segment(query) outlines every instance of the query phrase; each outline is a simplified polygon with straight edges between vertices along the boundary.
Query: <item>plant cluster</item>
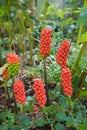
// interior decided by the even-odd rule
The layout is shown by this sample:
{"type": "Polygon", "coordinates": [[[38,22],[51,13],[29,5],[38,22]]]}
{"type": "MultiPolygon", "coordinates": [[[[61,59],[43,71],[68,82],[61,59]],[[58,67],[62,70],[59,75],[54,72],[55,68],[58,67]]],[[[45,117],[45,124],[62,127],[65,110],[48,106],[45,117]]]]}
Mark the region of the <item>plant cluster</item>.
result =
{"type": "Polygon", "coordinates": [[[86,30],[87,22],[87,0],[82,1],[68,0],[66,2],[66,7],[63,9],[58,9],[58,5],[54,4],[49,0],[42,1],[20,0],[11,1],[11,0],[6,1],[2,0],[0,3],[0,18],[1,16],[0,25],[0,67],[0,126],[0,130],[87,130],[87,73],[87,64],[86,60],[87,56],[87,34],[86,30]],[[1,26],[3,23],[4,27],[1,26]],[[43,8],[41,7],[43,3],[43,8]],[[73,7],[70,5],[75,5],[73,7]],[[4,11],[4,6],[6,7],[4,11]]]}

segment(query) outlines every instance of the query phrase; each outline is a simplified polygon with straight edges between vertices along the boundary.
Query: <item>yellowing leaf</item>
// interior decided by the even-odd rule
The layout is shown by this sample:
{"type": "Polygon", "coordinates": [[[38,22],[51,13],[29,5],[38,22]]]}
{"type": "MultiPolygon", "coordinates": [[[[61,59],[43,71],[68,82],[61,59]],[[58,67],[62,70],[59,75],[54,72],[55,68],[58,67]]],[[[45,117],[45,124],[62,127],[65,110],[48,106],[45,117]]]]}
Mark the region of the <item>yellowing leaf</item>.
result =
{"type": "Polygon", "coordinates": [[[6,68],[7,66],[8,68],[8,64],[7,63],[5,64],[1,67],[0,68],[0,74],[1,76],[6,68]]]}

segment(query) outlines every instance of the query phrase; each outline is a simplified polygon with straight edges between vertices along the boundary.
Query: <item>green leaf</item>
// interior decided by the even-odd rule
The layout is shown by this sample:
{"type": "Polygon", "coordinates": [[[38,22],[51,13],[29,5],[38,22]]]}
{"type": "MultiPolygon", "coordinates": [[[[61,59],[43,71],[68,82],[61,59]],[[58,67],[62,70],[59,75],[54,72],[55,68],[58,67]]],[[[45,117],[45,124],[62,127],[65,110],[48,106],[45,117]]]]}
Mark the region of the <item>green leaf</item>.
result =
{"type": "Polygon", "coordinates": [[[66,125],[69,127],[71,127],[73,124],[73,119],[71,117],[67,117],[66,121],[66,125]]]}
{"type": "Polygon", "coordinates": [[[87,8],[84,8],[80,14],[78,19],[77,22],[78,25],[83,24],[83,25],[87,25],[87,8]]]}
{"type": "Polygon", "coordinates": [[[45,120],[41,119],[38,119],[36,123],[37,126],[44,126],[44,124],[46,124],[45,120]]]}
{"type": "Polygon", "coordinates": [[[28,111],[31,112],[33,111],[33,106],[31,104],[30,106],[28,102],[27,101],[24,105],[24,111],[28,111]]]}
{"type": "Polygon", "coordinates": [[[83,120],[83,124],[80,124],[79,126],[79,130],[87,130],[87,118],[84,118],[83,120]]]}
{"type": "Polygon", "coordinates": [[[77,122],[81,123],[83,120],[83,116],[81,111],[77,111],[79,112],[77,113],[76,118],[77,122]]]}
{"type": "Polygon", "coordinates": [[[66,130],[64,126],[65,125],[59,124],[56,125],[56,130],[66,130]]]}
{"type": "Polygon", "coordinates": [[[18,130],[15,128],[11,128],[8,130],[18,130]]]}
{"type": "Polygon", "coordinates": [[[7,125],[3,125],[3,127],[1,124],[0,129],[1,130],[8,130],[8,129],[7,125]]]}
{"type": "Polygon", "coordinates": [[[80,41],[81,42],[87,42],[87,32],[86,32],[81,36],[80,41]]]}
{"type": "Polygon", "coordinates": [[[73,23],[75,23],[75,19],[74,21],[72,18],[68,18],[68,19],[62,22],[62,26],[69,25],[73,23]]]}
{"type": "Polygon", "coordinates": [[[30,124],[30,118],[27,116],[22,116],[20,120],[23,125],[24,123],[24,126],[29,126],[30,124]]]}
{"type": "Polygon", "coordinates": [[[66,120],[66,116],[65,113],[61,112],[59,112],[56,116],[57,120],[61,122],[61,121],[65,121],[66,120]]]}
{"type": "Polygon", "coordinates": [[[81,90],[80,95],[81,96],[87,97],[87,91],[85,90],[81,90]]]}

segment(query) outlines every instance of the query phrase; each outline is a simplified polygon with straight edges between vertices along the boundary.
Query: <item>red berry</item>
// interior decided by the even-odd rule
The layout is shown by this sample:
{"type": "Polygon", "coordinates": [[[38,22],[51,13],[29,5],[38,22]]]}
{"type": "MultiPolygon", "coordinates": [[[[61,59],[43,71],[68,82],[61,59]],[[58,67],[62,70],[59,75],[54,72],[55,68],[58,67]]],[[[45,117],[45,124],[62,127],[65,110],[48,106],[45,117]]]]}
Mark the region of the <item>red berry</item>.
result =
{"type": "Polygon", "coordinates": [[[13,87],[14,85],[14,95],[17,102],[21,104],[25,104],[26,100],[25,90],[24,89],[24,85],[22,81],[21,80],[17,80],[14,84],[13,87]]]}
{"type": "Polygon", "coordinates": [[[62,71],[61,76],[62,84],[64,92],[65,95],[70,96],[72,95],[72,89],[71,76],[71,72],[69,68],[63,68],[62,71]]]}
{"type": "Polygon", "coordinates": [[[45,106],[46,100],[46,91],[45,93],[44,85],[41,79],[36,79],[34,83],[34,90],[36,98],[37,101],[40,107],[43,108],[45,106]]]}
{"type": "Polygon", "coordinates": [[[62,68],[66,67],[66,64],[69,51],[70,47],[70,43],[66,40],[65,39],[62,43],[62,44],[58,49],[58,50],[56,54],[56,61],[62,68]]]}
{"type": "Polygon", "coordinates": [[[40,44],[40,54],[42,57],[46,57],[50,52],[51,45],[52,39],[51,40],[52,30],[50,29],[46,29],[42,30],[40,44]]]}
{"type": "Polygon", "coordinates": [[[17,55],[14,53],[8,53],[6,56],[6,61],[10,64],[17,64],[19,61],[18,55],[17,55]]]}
{"type": "Polygon", "coordinates": [[[37,113],[39,112],[38,107],[35,105],[33,105],[34,109],[34,112],[37,113]]]}
{"type": "Polygon", "coordinates": [[[8,64],[8,72],[10,76],[14,76],[17,75],[20,68],[20,61],[18,55],[17,55],[14,53],[10,53],[6,55],[6,60],[8,64]]]}

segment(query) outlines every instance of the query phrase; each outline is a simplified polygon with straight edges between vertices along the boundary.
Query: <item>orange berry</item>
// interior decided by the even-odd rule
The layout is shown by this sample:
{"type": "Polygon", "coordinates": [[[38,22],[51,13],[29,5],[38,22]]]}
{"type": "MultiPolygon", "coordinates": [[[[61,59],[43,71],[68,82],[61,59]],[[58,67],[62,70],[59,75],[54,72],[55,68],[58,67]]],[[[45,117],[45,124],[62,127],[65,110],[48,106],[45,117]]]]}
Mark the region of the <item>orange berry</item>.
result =
{"type": "Polygon", "coordinates": [[[33,108],[34,106],[34,112],[37,113],[39,112],[38,108],[34,103],[33,108]]]}
{"type": "Polygon", "coordinates": [[[63,68],[62,71],[61,76],[62,84],[64,92],[65,95],[70,96],[72,95],[72,89],[71,76],[71,72],[69,68],[63,68]]]}
{"type": "Polygon", "coordinates": [[[34,82],[34,90],[36,98],[37,101],[40,107],[43,108],[45,106],[46,100],[46,94],[45,90],[44,85],[41,79],[36,79],[34,82]]]}
{"type": "Polygon", "coordinates": [[[43,30],[42,30],[41,34],[40,47],[40,54],[42,57],[46,57],[50,52],[51,45],[52,39],[51,40],[52,30],[50,29],[45,29],[43,30]]]}
{"type": "Polygon", "coordinates": [[[19,61],[18,55],[17,55],[14,53],[9,53],[6,55],[6,59],[7,63],[12,64],[17,64],[19,61]]]}
{"type": "Polygon", "coordinates": [[[14,85],[14,95],[17,102],[21,104],[25,104],[26,100],[25,90],[24,89],[24,85],[22,81],[21,80],[17,80],[14,84],[13,87],[14,85]]]}
{"type": "Polygon", "coordinates": [[[58,49],[56,55],[56,61],[62,68],[66,67],[66,64],[69,51],[70,47],[70,43],[65,39],[62,43],[62,44],[58,49]]]}

